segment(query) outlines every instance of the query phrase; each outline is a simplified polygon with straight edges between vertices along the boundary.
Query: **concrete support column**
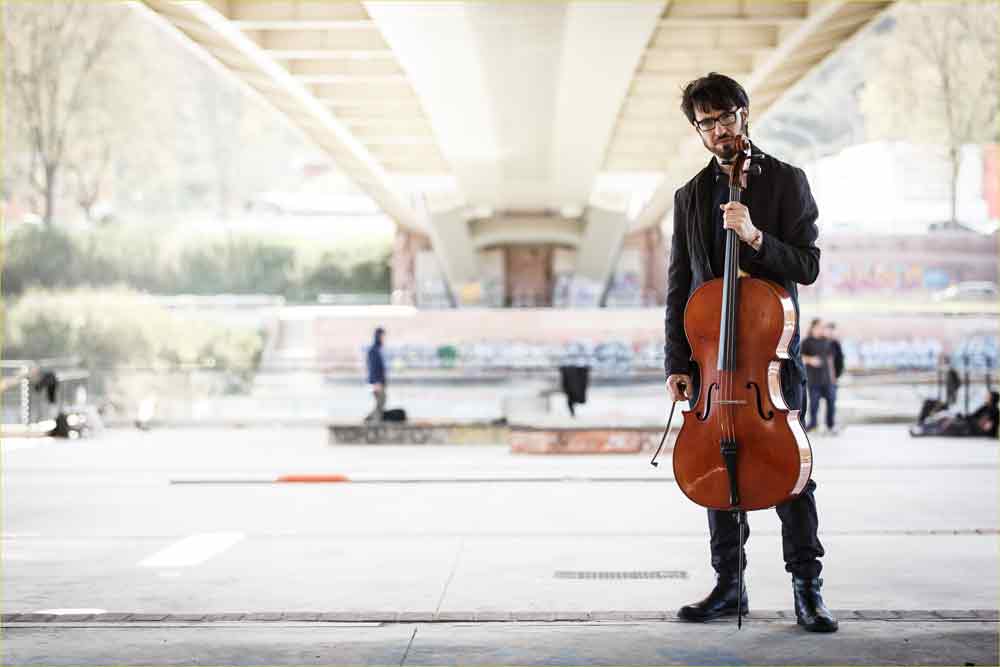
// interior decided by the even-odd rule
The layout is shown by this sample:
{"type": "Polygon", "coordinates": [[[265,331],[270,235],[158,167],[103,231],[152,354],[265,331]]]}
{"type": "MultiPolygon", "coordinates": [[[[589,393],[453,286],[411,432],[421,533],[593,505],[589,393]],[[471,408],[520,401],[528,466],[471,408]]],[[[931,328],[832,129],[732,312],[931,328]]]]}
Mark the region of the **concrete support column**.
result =
{"type": "Polygon", "coordinates": [[[589,284],[590,290],[576,290],[578,295],[584,293],[591,294],[590,303],[577,302],[573,305],[588,307],[597,307],[601,305],[628,227],[628,221],[625,213],[590,207],[585,214],[585,226],[582,240],[578,248],[575,281],[589,284]]]}
{"type": "Polygon", "coordinates": [[[552,266],[553,246],[535,243],[534,245],[510,245],[505,248],[506,260],[506,305],[514,307],[547,307],[552,305],[552,266]]]}
{"type": "Polygon", "coordinates": [[[415,305],[417,301],[417,257],[419,253],[430,251],[432,245],[428,236],[397,226],[393,247],[391,262],[391,302],[396,305],[415,305]]]}
{"type": "Polygon", "coordinates": [[[642,259],[643,281],[643,306],[664,305],[666,296],[666,271],[668,259],[663,234],[659,226],[653,226],[637,232],[642,259]]]}
{"type": "Polygon", "coordinates": [[[477,303],[481,294],[478,260],[464,207],[445,212],[431,215],[428,220],[429,231],[433,249],[455,301],[455,305],[460,305],[471,300],[477,303]]]}

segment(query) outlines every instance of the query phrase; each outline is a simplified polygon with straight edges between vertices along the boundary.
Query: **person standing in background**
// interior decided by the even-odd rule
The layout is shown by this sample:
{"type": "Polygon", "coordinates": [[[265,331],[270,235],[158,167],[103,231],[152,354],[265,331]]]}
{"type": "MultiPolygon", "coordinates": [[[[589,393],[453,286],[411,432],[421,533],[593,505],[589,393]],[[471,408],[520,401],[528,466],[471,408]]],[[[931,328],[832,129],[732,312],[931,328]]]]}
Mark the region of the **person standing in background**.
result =
{"type": "Polygon", "coordinates": [[[829,413],[827,420],[831,435],[838,435],[841,427],[836,426],[834,418],[838,391],[838,382],[844,371],[844,356],[842,347],[836,333],[836,324],[828,321],[825,326],[825,335],[829,345],[832,368],[832,378],[830,394],[828,401],[829,413]]]}
{"type": "Polygon", "coordinates": [[[370,387],[375,403],[373,410],[366,417],[364,422],[378,423],[382,422],[386,401],[386,379],[385,364],[382,350],[385,331],[381,326],[374,330],[373,344],[367,350],[367,381],[370,387]]]}
{"type": "Polygon", "coordinates": [[[825,336],[825,330],[822,322],[818,317],[811,321],[807,336],[801,346],[803,361],[806,367],[808,390],[808,417],[805,428],[808,433],[816,428],[818,420],[819,400],[824,399],[827,403],[827,426],[832,429],[835,415],[834,410],[835,406],[831,400],[833,381],[833,364],[829,341],[825,336]]]}

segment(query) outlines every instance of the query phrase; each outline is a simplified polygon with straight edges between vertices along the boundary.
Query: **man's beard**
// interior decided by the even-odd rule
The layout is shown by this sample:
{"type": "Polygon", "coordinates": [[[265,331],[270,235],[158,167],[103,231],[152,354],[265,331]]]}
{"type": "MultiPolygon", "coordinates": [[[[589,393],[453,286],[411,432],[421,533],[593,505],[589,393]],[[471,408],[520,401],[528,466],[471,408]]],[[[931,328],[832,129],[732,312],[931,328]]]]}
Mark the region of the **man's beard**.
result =
{"type": "MultiPolygon", "coordinates": [[[[736,153],[735,141],[730,141],[729,143],[714,147],[712,146],[703,138],[703,143],[708,150],[722,161],[727,162],[731,160],[735,157],[736,153]]],[[[730,136],[730,140],[735,138],[730,136]]]]}

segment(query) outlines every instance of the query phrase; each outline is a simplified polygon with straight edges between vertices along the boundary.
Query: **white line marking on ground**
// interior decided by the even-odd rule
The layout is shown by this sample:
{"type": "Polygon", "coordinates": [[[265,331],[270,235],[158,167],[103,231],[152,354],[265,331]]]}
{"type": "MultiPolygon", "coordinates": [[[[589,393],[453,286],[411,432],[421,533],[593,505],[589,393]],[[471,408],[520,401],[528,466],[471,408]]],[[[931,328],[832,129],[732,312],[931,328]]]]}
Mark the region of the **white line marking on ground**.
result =
{"type": "Polygon", "coordinates": [[[107,613],[105,609],[89,608],[60,608],[56,609],[45,609],[36,611],[32,613],[61,615],[74,614],[100,614],[107,613]]]}
{"type": "Polygon", "coordinates": [[[163,568],[182,567],[200,564],[230,548],[235,544],[245,538],[245,534],[241,532],[218,532],[197,534],[184,538],[144,559],[138,563],[139,567],[163,568]]]}
{"type": "Polygon", "coordinates": [[[35,448],[38,446],[40,439],[37,438],[33,439],[16,440],[12,441],[8,440],[4,442],[0,451],[5,452],[10,452],[35,448]]]}

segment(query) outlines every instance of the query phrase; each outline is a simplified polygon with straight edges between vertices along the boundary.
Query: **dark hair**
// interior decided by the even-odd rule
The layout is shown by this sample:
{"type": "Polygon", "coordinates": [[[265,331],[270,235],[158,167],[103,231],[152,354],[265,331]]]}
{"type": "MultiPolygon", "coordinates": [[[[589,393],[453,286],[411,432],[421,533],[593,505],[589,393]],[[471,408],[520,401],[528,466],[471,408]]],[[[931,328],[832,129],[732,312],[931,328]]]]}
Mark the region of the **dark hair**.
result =
{"type": "Polygon", "coordinates": [[[695,124],[695,109],[713,109],[721,111],[726,111],[733,107],[749,108],[749,98],[743,87],[736,81],[724,75],[712,71],[707,75],[689,82],[683,89],[681,108],[690,123],[695,124]]]}

